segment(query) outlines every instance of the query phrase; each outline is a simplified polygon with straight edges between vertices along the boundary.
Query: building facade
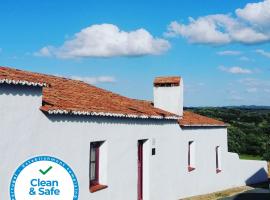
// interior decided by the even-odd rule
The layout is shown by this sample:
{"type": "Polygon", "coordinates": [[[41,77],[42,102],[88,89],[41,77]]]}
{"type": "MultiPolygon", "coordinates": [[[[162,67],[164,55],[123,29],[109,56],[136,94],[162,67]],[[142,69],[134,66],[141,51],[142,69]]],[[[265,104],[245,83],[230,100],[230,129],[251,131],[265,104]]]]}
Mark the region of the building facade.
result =
{"type": "Polygon", "coordinates": [[[227,125],[222,122],[192,113],[183,110],[183,80],[178,77],[166,77],[154,79],[154,102],[130,99],[90,85],[82,82],[46,75],[22,71],[4,67],[0,67],[0,133],[1,137],[0,144],[0,199],[9,199],[9,187],[12,175],[19,165],[29,158],[41,155],[49,155],[59,158],[67,163],[73,170],[78,180],[80,189],[79,199],[108,200],[176,200],[186,197],[213,192],[229,188],[267,180],[267,164],[263,161],[240,160],[237,154],[228,152],[227,141],[227,125]]]}

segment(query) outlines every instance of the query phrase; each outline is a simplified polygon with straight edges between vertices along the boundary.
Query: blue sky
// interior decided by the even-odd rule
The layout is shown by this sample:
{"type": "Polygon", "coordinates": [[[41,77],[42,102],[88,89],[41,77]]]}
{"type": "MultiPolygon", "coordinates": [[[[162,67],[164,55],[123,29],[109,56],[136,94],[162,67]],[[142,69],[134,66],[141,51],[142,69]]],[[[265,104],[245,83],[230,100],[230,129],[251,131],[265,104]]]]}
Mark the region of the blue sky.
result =
{"type": "Polygon", "coordinates": [[[109,90],[134,98],[152,100],[152,84],[154,77],[166,75],[179,75],[183,77],[185,86],[185,95],[184,100],[186,106],[258,105],[270,105],[270,0],[260,1],[211,0],[197,1],[188,0],[146,1],[117,0],[113,1],[96,0],[56,1],[51,0],[43,1],[30,0],[26,1],[19,0],[13,1],[1,1],[0,12],[1,31],[0,36],[0,65],[38,72],[64,76],[83,80],[109,90]]]}

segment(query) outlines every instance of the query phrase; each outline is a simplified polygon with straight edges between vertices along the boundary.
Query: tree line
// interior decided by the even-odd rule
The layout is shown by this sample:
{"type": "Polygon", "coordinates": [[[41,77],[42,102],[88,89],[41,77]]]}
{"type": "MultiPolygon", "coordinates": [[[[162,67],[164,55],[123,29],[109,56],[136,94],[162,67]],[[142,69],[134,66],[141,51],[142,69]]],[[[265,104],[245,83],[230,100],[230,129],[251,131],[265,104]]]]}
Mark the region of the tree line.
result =
{"type": "Polygon", "coordinates": [[[199,108],[187,108],[187,109],[199,114],[209,117],[217,119],[229,124],[228,129],[228,147],[230,152],[235,152],[241,154],[246,154],[250,155],[259,156],[266,160],[270,160],[270,107],[201,107],[199,108]]]}

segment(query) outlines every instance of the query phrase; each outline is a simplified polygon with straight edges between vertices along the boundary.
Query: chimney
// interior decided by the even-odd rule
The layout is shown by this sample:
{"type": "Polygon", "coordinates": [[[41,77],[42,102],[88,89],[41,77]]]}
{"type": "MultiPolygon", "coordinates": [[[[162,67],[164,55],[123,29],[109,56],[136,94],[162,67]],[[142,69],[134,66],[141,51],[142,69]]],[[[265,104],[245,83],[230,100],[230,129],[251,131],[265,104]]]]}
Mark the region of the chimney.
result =
{"type": "Polygon", "coordinates": [[[180,116],[183,116],[183,79],[180,77],[156,77],[154,81],[154,90],[153,88],[154,94],[154,107],[176,114],[180,116]]]}

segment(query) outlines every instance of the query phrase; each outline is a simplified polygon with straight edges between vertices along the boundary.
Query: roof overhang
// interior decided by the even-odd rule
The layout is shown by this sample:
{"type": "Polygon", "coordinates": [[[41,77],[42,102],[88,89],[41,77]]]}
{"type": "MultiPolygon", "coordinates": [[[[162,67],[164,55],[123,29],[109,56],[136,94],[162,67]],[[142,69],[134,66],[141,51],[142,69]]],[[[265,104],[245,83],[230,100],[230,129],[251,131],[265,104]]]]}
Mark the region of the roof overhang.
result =
{"type": "Polygon", "coordinates": [[[52,115],[69,115],[90,116],[94,116],[113,117],[124,118],[143,119],[150,119],[169,120],[178,120],[181,118],[178,116],[164,116],[146,115],[142,115],[124,114],[119,113],[101,112],[82,111],[76,111],[60,109],[49,109],[49,110],[42,107],[39,109],[42,110],[42,111],[52,115]]]}
{"type": "Polygon", "coordinates": [[[230,125],[226,124],[222,125],[218,124],[184,124],[186,125],[181,124],[180,126],[183,128],[190,128],[194,127],[198,128],[202,127],[200,128],[208,128],[206,127],[213,128],[226,128],[230,125]]]}
{"type": "Polygon", "coordinates": [[[29,86],[42,87],[48,87],[48,84],[47,83],[37,82],[32,82],[23,80],[19,80],[5,79],[0,79],[0,84],[4,84],[4,83],[8,84],[17,85],[29,86]]]}

